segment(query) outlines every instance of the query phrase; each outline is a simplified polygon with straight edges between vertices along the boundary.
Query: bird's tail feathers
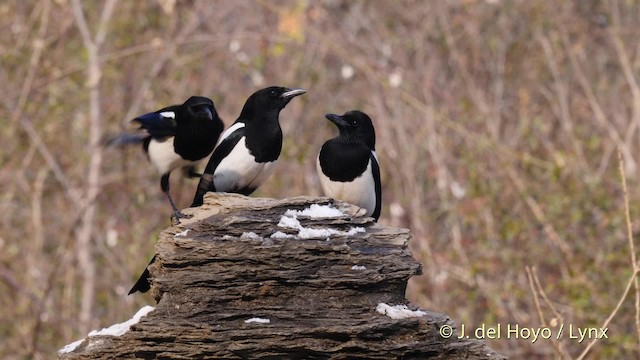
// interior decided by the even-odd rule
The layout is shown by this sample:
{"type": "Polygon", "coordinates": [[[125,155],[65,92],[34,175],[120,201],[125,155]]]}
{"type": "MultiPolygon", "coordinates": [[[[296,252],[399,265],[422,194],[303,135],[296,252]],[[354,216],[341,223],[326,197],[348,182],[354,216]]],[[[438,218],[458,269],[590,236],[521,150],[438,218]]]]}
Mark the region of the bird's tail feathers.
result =
{"type": "Polygon", "coordinates": [[[204,200],[204,195],[209,191],[216,191],[213,181],[213,175],[208,173],[201,174],[201,176],[195,196],[191,207],[198,207],[202,205],[204,200]]]}
{"type": "Polygon", "coordinates": [[[121,133],[117,135],[107,137],[103,142],[105,146],[110,147],[121,147],[134,144],[139,144],[143,143],[145,139],[150,135],[145,132],[135,132],[133,133],[121,133]]]}
{"type": "Polygon", "coordinates": [[[148,267],[155,262],[157,254],[154,256],[149,263],[139,278],[129,292],[128,295],[130,295],[138,291],[144,293],[149,290],[151,285],[149,280],[150,276],[150,272],[148,267]]]}

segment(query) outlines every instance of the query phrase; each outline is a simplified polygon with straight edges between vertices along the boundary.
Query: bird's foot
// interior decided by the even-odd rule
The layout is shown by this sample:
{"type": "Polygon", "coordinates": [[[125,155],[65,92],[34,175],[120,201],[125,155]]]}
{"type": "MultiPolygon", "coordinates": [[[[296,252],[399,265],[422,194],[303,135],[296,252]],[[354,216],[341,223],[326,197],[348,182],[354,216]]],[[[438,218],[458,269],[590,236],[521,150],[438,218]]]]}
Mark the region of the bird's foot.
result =
{"type": "Polygon", "coordinates": [[[180,221],[180,219],[188,219],[194,216],[193,215],[187,214],[185,214],[177,210],[173,212],[171,217],[172,221],[172,222],[179,223],[180,221]]]}

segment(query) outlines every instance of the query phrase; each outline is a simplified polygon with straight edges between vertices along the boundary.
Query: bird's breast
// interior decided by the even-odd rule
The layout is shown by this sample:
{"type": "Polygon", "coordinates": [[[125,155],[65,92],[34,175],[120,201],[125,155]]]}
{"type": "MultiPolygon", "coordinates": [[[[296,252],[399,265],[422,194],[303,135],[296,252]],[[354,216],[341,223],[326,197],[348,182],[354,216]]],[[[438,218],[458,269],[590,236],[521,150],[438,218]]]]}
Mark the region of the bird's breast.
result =
{"type": "Polygon", "coordinates": [[[156,138],[150,140],[147,150],[150,161],[158,171],[159,173],[164,174],[169,172],[179,167],[194,165],[197,161],[188,160],[183,158],[178,154],[176,152],[174,148],[174,137],[165,137],[167,138],[154,139],[156,138]]]}
{"type": "Polygon", "coordinates": [[[376,207],[375,181],[373,175],[371,162],[370,160],[364,172],[349,181],[333,181],[328,176],[323,173],[319,157],[316,165],[321,184],[325,195],[335,199],[342,200],[366,209],[368,216],[372,215],[376,207]]]}

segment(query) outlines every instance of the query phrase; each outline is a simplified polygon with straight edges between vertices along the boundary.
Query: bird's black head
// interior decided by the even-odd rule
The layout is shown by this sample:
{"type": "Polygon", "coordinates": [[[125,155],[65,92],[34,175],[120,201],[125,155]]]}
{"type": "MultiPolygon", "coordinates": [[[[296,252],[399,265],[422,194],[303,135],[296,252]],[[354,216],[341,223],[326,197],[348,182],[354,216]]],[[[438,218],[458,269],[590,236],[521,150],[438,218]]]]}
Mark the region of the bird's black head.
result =
{"type": "Polygon", "coordinates": [[[347,139],[356,139],[366,145],[371,151],[375,150],[375,131],[370,117],[366,114],[357,110],[351,110],[342,115],[330,114],[326,114],[325,117],[336,125],[340,131],[340,137],[347,139]]]}
{"type": "Polygon", "coordinates": [[[206,118],[210,120],[218,119],[218,115],[215,109],[214,104],[212,100],[206,97],[198,96],[191,96],[183,105],[184,110],[189,117],[201,119],[206,118]]]}
{"type": "Polygon", "coordinates": [[[284,87],[271,86],[257,91],[250,96],[247,100],[242,111],[241,117],[247,119],[257,114],[274,112],[278,112],[284,108],[290,101],[294,97],[304,94],[306,91],[302,89],[292,89],[284,87]]]}

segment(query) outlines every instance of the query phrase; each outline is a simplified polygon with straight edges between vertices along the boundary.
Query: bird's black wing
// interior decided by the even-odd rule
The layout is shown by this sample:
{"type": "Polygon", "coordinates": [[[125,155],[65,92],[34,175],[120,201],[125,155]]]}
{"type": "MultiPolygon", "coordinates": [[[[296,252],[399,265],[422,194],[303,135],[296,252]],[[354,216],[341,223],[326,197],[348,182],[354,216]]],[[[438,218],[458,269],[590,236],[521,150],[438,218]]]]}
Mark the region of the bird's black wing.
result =
{"type": "Polygon", "coordinates": [[[154,112],[142,115],[132,120],[133,121],[140,123],[141,128],[143,128],[154,138],[160,138],[170,136],[175,136],[177,125],[175,118],[178,106],[170,106],[154,112]],[[168,115],[173,112],[173,117],[168,115]]]}
{"type": "Polygon", "coordinates": [[[191,207],[196,207],[202,205],[204,196],[209,191],[216,191],[213,180],[213,178],[215,171],[224,158],[228,156],[238,142],[245,134],[245,127],[240,127],[225,138],[222,141],[214,150],[212,155],[202,175],[191,207]]]}
{"type": "Polygon", "coordinates": [[[374,183],[376,198],[376,202],[375,209],[372,215],[373,218],[377,221],[381,213],[381,183],[380,170],[378,162],[376,157],[372,151],[370,157],[372,169],[372,174],[374,179],[374,183]]]}
{"type": "Polygon", "coordinates": [[[154,256],[141,275],[129,292],[128,295],[130,295],[138,291],[142,293],[143,293],[147,292],[150,288],[150,283],[149,281],[150,273],[148,269],[149,266],[154,263],[156,257],[154,254],[154,256]]]}

